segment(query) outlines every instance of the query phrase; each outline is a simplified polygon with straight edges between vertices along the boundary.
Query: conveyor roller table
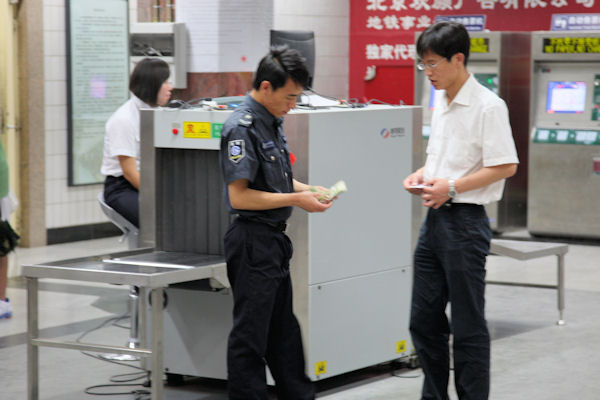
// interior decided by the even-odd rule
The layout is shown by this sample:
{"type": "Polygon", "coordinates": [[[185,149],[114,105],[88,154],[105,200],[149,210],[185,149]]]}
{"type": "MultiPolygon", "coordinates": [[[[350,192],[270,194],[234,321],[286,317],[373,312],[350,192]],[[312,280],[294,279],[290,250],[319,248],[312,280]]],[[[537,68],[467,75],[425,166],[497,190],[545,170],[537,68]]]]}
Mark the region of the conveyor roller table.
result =
{"type": "Polygon", "coordinates": [[[151,358],[152,381],[151,396],[152,400],[162,400],[165,396],[162,378],[163,368],[163,325],[162,304],[164,288],[171,284],[204,279],[214,279],[223,287],[229,286],[226,276],[226,269],[223,257],[203,254],[170,252],[152,252],[104,259],[97,258],[86,258],[23,266],[23,274],[26,278],[28,303],[27,307],[28,329],[27,354],[28,366],[28,400],[39,400],[39,360],[38,347],[41,346],[133,355],[151,358]],[[62,279],[138,286],[140,290],[140,299],[142,303],[140,309],[140,326],[144,327],[146,307],[143,303],[147,297],[147,291],[150,291],[152,322],[152,343],[148,349],[146,330],[141,328],[141,347],[134,349],[122,346],[111,346],[96,344],[45,339],[39,338],[38,315],[38,280],[43,278],[62,279]]]}

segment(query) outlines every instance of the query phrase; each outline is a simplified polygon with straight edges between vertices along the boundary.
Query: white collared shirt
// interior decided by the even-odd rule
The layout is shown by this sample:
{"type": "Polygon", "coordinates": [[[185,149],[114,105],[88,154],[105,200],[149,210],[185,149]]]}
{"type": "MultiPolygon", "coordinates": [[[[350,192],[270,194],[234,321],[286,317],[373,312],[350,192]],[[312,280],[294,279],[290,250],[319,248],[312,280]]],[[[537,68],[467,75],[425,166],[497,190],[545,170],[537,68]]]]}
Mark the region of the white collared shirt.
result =
{"type": "MultiPolygon", "coordinates": [[[[435,178],[456,179],[475,173],[483,167],[489,167],[506,164],[514,164],[519,162],[509,121],[508,112],[505,102],[494,93],[477,82],[472,73],[449,105],[445,92],[437,98],[432,117],[432,129],[429,139],[424,175],[425,181],[435,178]]],[[[503,179],[487,186],[458,194],[452,201],[461,203],[486,204],[501,199],[505,181],[503,179]]]]}
{"type": "Polygon", "coordinates": [[[117,109],[109,119],[105,126],[106,133],[105,134],[103,159],[101,169],[101,173],[106,176],[110,175],[117,177],[122,176],[123,172],[118,157],[123,156],[135,157],[137,162],[137,168],[139,171],[140,161],[140,114],[139,110],[142,108],[150,108],[150,106],[132,94],[130,99],[117,109]]]}

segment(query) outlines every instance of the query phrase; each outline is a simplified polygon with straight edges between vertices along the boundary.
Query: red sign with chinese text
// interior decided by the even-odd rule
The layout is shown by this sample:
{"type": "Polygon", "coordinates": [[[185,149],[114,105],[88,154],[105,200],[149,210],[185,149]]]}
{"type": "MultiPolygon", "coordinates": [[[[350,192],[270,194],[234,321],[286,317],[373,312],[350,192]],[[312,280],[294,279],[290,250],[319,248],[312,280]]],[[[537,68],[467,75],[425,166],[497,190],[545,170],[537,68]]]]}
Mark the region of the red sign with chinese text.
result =
{"type": "Polygon", "coordinates": [[[600,0],[350,0],[350,58],[349,97],[364,100],[374,98],[396,104],[402,101],[407,104],[413,104],[414,90],[413,72],[416,55],[415,50],[416,32],[422,31],[435,21],[436,16],[485,16],[485,29],[492,31],[533,31],[550,29],[553,14],[590,14],[598,11],[600,7],[600,0]],[[400,82],[390,82],[390,78],[397,75],[400,82]],[[386,73],[377,74],[378,69],[386,73]],[[398,93],[400,87],[402,92],[398,93]]]}

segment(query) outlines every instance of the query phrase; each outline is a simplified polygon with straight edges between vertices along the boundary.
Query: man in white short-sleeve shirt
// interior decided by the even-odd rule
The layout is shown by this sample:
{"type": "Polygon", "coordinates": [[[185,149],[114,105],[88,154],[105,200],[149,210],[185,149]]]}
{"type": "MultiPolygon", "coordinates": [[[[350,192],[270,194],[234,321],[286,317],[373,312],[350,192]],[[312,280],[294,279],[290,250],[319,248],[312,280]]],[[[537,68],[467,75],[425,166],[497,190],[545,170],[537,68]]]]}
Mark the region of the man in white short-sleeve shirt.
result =
{"type": "Polygon", "coordinates": [[[470,47],[470,38],[464,26],[453,22],[439,22],[426,29],[417,40],[418,69],[424,71],[434,88],[444,93],[435,104],[425,166],[405,178],[403,185],[410,193],[421,196],[424,206],[429,207],[426,219],[423,224],[415,252],[410,327],[412,339],[424,373],[422,400],[449,400],[448,385],[450,365],[449,334],[453,335],[453,360],[455,385],[459,399],[488,400],[490,380],[490,338],[484,313],[485,265],[492,234],[483,204],[501,199],[505,179],[516,173],[518,161],[505,103],[492,92],[478,83],[466,69],[470,47]],[[451,324],[446,317],[447,303],[451,304],[451,324]]]}

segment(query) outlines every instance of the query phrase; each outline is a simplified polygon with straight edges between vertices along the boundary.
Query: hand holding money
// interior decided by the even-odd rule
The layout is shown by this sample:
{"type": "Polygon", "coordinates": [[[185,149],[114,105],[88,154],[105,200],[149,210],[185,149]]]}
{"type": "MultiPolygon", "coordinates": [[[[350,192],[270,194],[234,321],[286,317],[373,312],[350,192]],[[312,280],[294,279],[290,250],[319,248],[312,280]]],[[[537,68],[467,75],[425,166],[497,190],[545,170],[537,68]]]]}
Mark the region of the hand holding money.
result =
{"type": "Polygon", "coordinates": [[[311,192],[315,192],[319,194],[318,200],[322,202],[328,202],[334,199],[340,194],[347,191],[347,187],[344,181],[340,180],[330,188],[328,189],[314,186],[310,186],[309,189],[311,192]]]}

